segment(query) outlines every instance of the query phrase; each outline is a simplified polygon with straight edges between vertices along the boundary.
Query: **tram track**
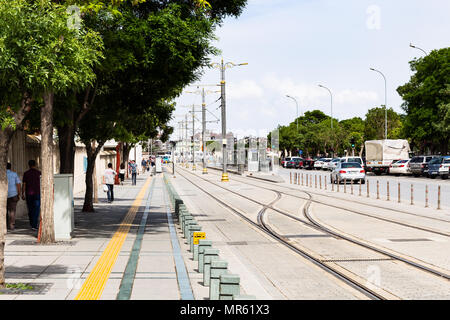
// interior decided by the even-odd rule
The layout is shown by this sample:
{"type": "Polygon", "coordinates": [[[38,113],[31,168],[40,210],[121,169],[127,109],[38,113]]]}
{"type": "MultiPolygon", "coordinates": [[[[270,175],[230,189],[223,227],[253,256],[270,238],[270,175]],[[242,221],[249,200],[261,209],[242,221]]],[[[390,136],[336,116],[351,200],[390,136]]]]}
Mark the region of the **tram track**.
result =
{"type": "MultiPolygon", "coordinates": [[[[261,186],[253,183],[249,183],[245,178],[240,178],[244,180],[240,180],[237,174],[238,180],[252,186],[271,191],[278,192],[296,198],[306,200],[323,205],[334,208],[347,211],[359,215],[364,216],[394,224],[400,225],[406,227],[418,230],[432,233],[438,235],[446,237],[450,237],[450,233],[428,228],[410,224],[403,222],[385,218],[363,212],[353,209],[340,207],[317,199],[314,199],[313,196],[321,196],[338,200],[343,201],[350,201],[348,200],[334,197],[327,195],[317,194],[309,191],[301,190],[284,186],[278,185],[276,187],[283,188],[291,190],[297,192],[301,192],[307,194],[309,198],[306,198],[296,195],[281,191],[271,188],[261,186]]],[[[398,211],[399,212],[404,213],[422,218],[427,219],[448,223],[450,224],[450,221],[441,219],[423,216],[396,210],[395,209],[381,208],[384,210],[398,211]]],[[[270,182],[258,181],[258,183],[271,184],[272,187],[275,187],[270,182]]],[[[372,205],[360,203],[357,203],[368,207],[372,207],[372,205]]],[[[375,206],[373,207],[380,208],[379,206],[375,206]]]]}
{"type": "MultiPolygon", "coordinates": [[[[212,193],[182,174],[179,175],[183,176],[190,183],[216,201],[250,224],[293,251],[322,269],[331,274],[351,287],[364,295],[370,299],[375,300],[386,300],[385,296],[370,288],[354,279],[343,272],[325,262],[308,252],[294,245],[287,239],[272,229],[264,220],[264,215],[269,208],[273,210],[273,204],[281,199],[281,193],[272,201],[268,204],[259,203],[262,207],[257,216],[257,223],[239,210],[219,198],[212,193]]],[[[240,196],[248,200],[255,202],[255,201],[245,196],[238,194],[240,196]]],[[[204,180],[200,176],[192,175],[199,179],[204,180]]],[[[316,229],[312,224],[308,224],[309,227],[316,229]]],[[[295,219],[304,223],[306,222],[301,219],[295,219]]],[[[288,216],[295,217],[290,215],[288,216]]]]}
{"type": "MultiPolygon", "coordinates": [[[[312,202],[321,202],[312,200],[312,196],[308,192],[301,190],[296,190],[304,193],[308,195],[308,199],[300,198],[307,201],[302,210],[305,220],[292,215],[282,210],[275,208],[273,205],[276,201],[267,205],[261,202],[219,185],[185,170],[182,170],[193,176],[234,194],[253,202],[262,206],[264,210],[257,215],[260,216],[259,222],[263,221],[262,217],[266,210],[269,209],[273,210],[281,214],[297,221],[301,222],[309,227],[312,227],[336,238],[342,239],[354,244],[388,257],[395,260],[400,261],[410,266],[446,280],[450,280],[450,276],[447,272],[438,270],[426,263],[417,259],[394,252],[390,252],[355,238],[344,235],[325,226],[314,220],[309,212],[309,207],[312,202]]],[[[269,190],[271,191],[280,194],[284,193],[273,189],[269,190]]],[[[284,242],[286,241],[279,234],[277,238],[284,242]]],[[[277,202],[281,197],[281,196],[277,197],[277,202]]],[[[213,198],[217,197],[211,195],[213,198]]]]}

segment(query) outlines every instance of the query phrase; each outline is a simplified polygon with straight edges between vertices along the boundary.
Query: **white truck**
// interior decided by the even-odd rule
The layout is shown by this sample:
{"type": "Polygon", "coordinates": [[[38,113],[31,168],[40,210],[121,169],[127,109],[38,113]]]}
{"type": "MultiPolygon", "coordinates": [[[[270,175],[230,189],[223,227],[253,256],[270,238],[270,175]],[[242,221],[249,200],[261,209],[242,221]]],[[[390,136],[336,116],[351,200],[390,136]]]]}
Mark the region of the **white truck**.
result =
{"type": "Polygon", "coordinates": [[[365,142],[366,162],[366,171],[375,173],[377,175],[381,175],[381,173],[388,173],[390,166],[394,160],[405,160],[410,158],[410,147],[408,141],[400,139],[394,140],[386,139],[388,140],[371,140],[365,142]]]}

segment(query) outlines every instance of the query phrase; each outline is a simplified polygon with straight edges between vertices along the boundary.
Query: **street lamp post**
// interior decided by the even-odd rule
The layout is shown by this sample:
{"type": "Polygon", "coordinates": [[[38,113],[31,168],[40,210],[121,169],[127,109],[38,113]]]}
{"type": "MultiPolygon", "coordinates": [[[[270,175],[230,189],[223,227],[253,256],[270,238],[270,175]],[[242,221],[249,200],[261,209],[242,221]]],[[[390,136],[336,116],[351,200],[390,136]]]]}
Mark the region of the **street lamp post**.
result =
{"type": "Polygon", "coordinates": [[[385,86],[385,106],[384,104],[385,110],[385,139],[387,139],[387,83],[385,75],[380,71],[373,68],[370,68],[371,71],[373,71],[377,72],[382,75],[384,80],[385,86]]]}
{"type": "Polygon", "coordinates": [[[324,86],[319,84],[318,86],[325,89],[330,93],[331,101],[331,128],[333,131],[333,100],[332,93],[330,89],[324,86]]]}
{"type": "Polygon", "coordinates": [[[221,89],[221,105],[222,127],[222,144],[223,170],[221,182],[228,182],[229,180],[227,170],[227,158],[226,153],[227,155],[226,147],[227,143],[226,134],[226,111],[225,88],[225,69],[240,66],[247,65],[248,63],[235,64],[231,62],[224,63],[223,58],[220,63],[215,63],[211,64],[211,68],[212,67],[220,69],[221,73],[221,83],[220,81],[221,89]]]}
{"type": "Polygon", "coordinates": [[[298,116],[299,118],[298,109],[298,105],[297,101],[294,97],[287,95],[285,96],[292,99],[295,101],[297,110],[297,116],[296,120],[297,130],[298,132],[298,116]]]}
{"type": "Polygon", "coordinates": [[[428,55],[427,52],[419,47],[415,46],[411,43],[410,42],[410,47],[413,48],[420,50],[426,55],[428,55]]]}

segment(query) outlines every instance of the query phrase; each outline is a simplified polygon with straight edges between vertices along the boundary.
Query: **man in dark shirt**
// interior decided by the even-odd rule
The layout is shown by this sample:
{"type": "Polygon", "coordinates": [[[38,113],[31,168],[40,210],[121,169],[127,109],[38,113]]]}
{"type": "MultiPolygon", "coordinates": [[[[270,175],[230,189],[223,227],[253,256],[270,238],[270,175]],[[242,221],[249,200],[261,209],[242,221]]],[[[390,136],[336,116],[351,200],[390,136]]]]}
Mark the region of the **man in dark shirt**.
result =
{"type": "Polygon", "coordinates": [[[41,172],[36,169],[36,163],[33,159],[28,162],[30,169],[25,172],[23,178],[22,199],[27,201],[28,213],[30,224],[33,229],[37,230],[39,226],[40,206],[40,180],[41,172]]]}

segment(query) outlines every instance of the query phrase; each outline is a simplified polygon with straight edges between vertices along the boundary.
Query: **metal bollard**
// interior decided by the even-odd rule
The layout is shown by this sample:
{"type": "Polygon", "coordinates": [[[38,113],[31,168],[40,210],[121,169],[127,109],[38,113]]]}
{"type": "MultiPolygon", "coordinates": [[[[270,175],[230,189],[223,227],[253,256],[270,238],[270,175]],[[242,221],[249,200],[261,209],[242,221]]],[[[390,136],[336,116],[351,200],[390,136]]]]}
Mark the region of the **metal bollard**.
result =
{"type": "Polygon", "coordinates": [[[204,250],[207,248],[211,248],[212,246],[212,241],[210,240],[201,239],[200,241],[199,239],[199,244],[197,247],[197,256],[195,256],[195,250],[194,253],[194,261],[198,261],[198,270],[201,274],[203,271],[203,266],[204,250]]]}
{"type": "Polygon", "coordinates": [[[320,174],[319,179],[319,186],[321,190],[322,188],[322,177],[320,174]]]}
{"type": "Polygon", "coordinates": [[[380,199],[379,186],[379,182],[377,179],[377,199],[380,199]]]}
{"type": "Polygon", "coordinates": [[[351,195],[355,194],[353,192],[353,179],[351,179],[351,195]]]}
{"type": "Polygon", "coordinates": [[[359,180],[359,196],[362,196],[362,180],[363,179],[359,180]]]}
{"type": "Polygon", "coordinates": [[[390,192],[389,185],[389,181],[387,181],[387,201],[390,201],[390,192]]]}
{"type": "Polygon", "coordinates": [[[298,174],[297,177],[297,185],[300,185],[300,174],[298,174]]]}
{"type": "Polygon", "coordinates": [[[293,176],[293,184],[296,184],[296,173],[294,173],[293,176]]]}
{"type": "Polygon", "coordinates": [[[227,262],[223,260],[215,260],[211,262],[210,282],[209,293],[209,299],[212,300],[219,300],[220,292],[220,276],[228,273],[228,262],[227,262]]]}
{"type": "Polygon", "coordinates": [[[398,184],[398,203],[401,203],[401,192],[400,181],[398,184]]]}
{"type": "Polygon", "coordinates": [[[312,189],[312,173],[309,180],[310,180],[310,186],[312,189]]]}
{"type": "Polygon", "coordinates": [[[437,209],[440,210],[441,208],[440,209],[441,199],[441,187],[439,184],[438,189],[438,196],[437,209]]]}
{"type": "Polygon", "coordinates": [[[332,190],[334,193],[334,183],[331,179],[332,179],[330,175],[330,181],[330,182],[332,186],[332,190]]]}
{"type": "Polygon", "coordinates": [[[367,198],[369,198],[369,187],[370,181],[368,180],[366,181],[367,187],[367,198]]]}
{"type": "Polygon", "coordinates": [[[290,172],[290,184],[292,184],[292,172],[290,172]]]}
{"type": "Polygon", "coordinates": [[[194,247],[199,245],[194,245],[193,236],[194,232],[198,232],[202,230],[201,226],[197,225],[190,225],[189,230],[189,236],[190,250],[193,254],[194,256],[194,247]]]}
{"type": "Polygon", "coordinates": [[[302,172],[301,174],[301,185],[303,186],[304,185],[303,174],[302,172]]]}
{"type": "Polygon", "coordinates": [[[346,179],[344,179],[344,193],[346,193],[346,186],[347,182],[346,184],[346,179]]]}
{"type": "Polygon", "coordinates": [[[325,175],[324,177],[324,187],[326,191],[327,189],[327,180],[325,175]]]}
{"type": "Polygon", "coordinates": [[[425,192],[425,208],[426,208],[430,207],[428,205],[428,199],[429,201],[428,196],[428,185],[426,185],[425,192]]]}
{"type": "Polygon", "coordinates": [[[413,189],[413,184],[411,184],[411,203],[409,204],[413,205],[414,204],[413,197],[413,192],[414,194],[413,189]]]}
{"type": "Polygon", "coordinates": [[[211,262],[214,260],[218,260],[219,258],[219,250],[217,249],[209,248],[204,250],[204,254],[203,281],[203,285],[205,286],[209,286],[210,284],[211,266],[211,262]]]}
{"type": "Polygon", "coordinates": [[[310,175],[306,174],[305,177],[306,175],[306,184],[307,188],[309,184],[308,180],[308,176],[310,175]]]}
{"type": "Polygon", "coordinates": [[[234,295],[235,296],[236,296],[240,294],[240,279],[238,275],[230,274],[220,275],[220,289],[219,300],[232,300],[234,295]]]}
{"type": "Polygon", "coordinates": [[[317,175],[314,175],[315,185],[316,190],[317,188],[317,175]]]}
{"type": "Polygon", "coordinates": [[[340,182],[338,179],[336,184],[337,190],[337,192],[339,192],[340,186],[340,182]]]}

